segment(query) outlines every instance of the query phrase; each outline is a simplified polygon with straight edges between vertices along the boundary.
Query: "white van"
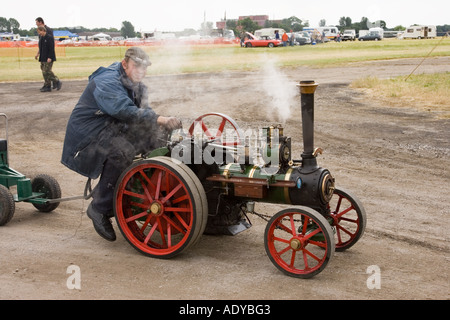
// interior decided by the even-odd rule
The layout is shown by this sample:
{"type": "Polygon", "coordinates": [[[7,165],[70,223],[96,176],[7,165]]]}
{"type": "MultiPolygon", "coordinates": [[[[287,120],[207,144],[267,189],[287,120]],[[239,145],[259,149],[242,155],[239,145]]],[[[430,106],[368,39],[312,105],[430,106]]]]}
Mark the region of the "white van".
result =
{"type": "Polygon", "coordinates": [[[326,38],[330,40],[335,40],[339,32],[338,27],[329,26],[327,27],[307,27],[303,28],[303,31],[310,33],[312,37],[316,34],[317,35],[318,34],[322,36],[325,35],[326,38]]]}
{"type": "Polygon", "coordinates": [[[259,39],[264,36],[270,37],[270,39],[275,39],[276,32],[278,32],[280,41],[283,34],[284,34],[285,30],[280,28],[264,28],[255,31],[254,36],[258,39],[259,39]]]}
{"type": "Polygon", "coordinates": [[[414,39],[420,39],[435,38],[436,36],[436,26],[432,25],[422,26],[424,25],[420,25],[418,26],[411,26],[405,30],[405,31],[400,38],[407,39],[405,38],[414,39]]]}
{"type": "Polygon", "coordinates": [[[369,33],[374,33],[378,34],[381,38],[382,40],[384,37],[384,29],[380,27],[372,27],[374,28],[369,28],[369,33]]]}
{"type": "Polygon", "coordinates": [[[342,35],[342,41],[350,40],[351,41],[355,41],[356,39],[356,31],[353,29],[347,29],[346,31],[345,29],[342,35]]]}

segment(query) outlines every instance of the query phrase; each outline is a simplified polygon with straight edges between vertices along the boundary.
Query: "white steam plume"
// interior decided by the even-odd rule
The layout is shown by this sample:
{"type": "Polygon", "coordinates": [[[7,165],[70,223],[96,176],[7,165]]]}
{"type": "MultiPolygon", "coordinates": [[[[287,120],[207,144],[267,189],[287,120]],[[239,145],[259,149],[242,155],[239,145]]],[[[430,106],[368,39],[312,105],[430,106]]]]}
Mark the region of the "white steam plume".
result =
{"type": "Polygon", "coordinates": [[[276,67],[276,61],[265,55],[262,69],[263,79],[263,89],[268,98],[267,110],[269,118],[281,121],[284,125],[291,115],[291,108],[296,102],[298,91],[294,82],[289,80],[287,76],[276,67]]]}

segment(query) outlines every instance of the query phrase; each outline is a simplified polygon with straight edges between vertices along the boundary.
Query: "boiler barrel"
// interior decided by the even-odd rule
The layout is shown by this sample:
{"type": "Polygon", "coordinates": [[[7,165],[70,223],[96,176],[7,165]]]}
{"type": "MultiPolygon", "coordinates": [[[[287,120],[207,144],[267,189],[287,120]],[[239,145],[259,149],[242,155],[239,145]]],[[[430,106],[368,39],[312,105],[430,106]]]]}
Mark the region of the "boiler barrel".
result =
{"type": "Polygon", "coordinates": [[[229,196],[241,197],[263,202],[300,205],[304,205],[317,208],[322,207],[328,203],[331,197],[330,190],[334,183],[334,180],[327,169],[318,168],[312,172],[301,173],[301,167],[291,167],[287,169],[285,173],[279,173],[273,174],[260,167],[248,165],[243,168],[238,164],[232,163],[221,167],[218,173],[206,179],[211,181],[215,181],[222,184],[222,187],[227,188],[229,196]]]}
{"type": "Polygon", "coordinates": [[[290,203],[289,189],[295,187],[295,182],[291,180],[291,175],[294,169],[290,167],[285,174],[273,174],[264,170],[257,166],[248,165],[243,168],[239,164],[231,163],[219,168],[219,173],[207,178],[207,180],[221,183],[223,187],[228,187],[228,195],[231,196],[247,198],[257,201],[262,201],[270,203],[290,203]]]}

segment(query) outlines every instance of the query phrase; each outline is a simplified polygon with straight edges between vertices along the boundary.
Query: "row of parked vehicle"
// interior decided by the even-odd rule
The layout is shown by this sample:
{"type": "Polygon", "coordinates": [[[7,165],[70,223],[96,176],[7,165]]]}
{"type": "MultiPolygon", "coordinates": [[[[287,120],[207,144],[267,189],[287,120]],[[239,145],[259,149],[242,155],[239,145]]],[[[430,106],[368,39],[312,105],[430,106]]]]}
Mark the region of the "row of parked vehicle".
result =
{"type": "Polygon", "coordinates": [[[286,45],[289,46],[298,45],[302,45],[311,44],[312,42],[311,36],[306,32],[286,33],[287,37],[287,41],[282,41],[283,34],[278,34],[278,39],[275,33],[273,34],[263,34],[256,31],[254,35],[248,32],[246,33],[246,37],[241,41],[241,45],[245,47],[274,47],[286,45]]]}
{"type": "Polygon", "coordinates": [[[246,38],[241,41],[241,45],[245,47],[270,47],[300,45],[313,44],[326,42],[334,40],[337,41],[353,41],[357,40],[362,41],[377,41],[383,39],[383,30],[380,28],[372,28],[366,33],[362,34],[358,37],[355,30],[346,30],[341,34],[336,27],[325,27],[323,28],[306,28],[302,31],[293,33],[286,33],[287,37],[286,41],[281,40],[285,31],[281,29],[268,28],[255,31],[256,34],[246,33],[246,38]]]}

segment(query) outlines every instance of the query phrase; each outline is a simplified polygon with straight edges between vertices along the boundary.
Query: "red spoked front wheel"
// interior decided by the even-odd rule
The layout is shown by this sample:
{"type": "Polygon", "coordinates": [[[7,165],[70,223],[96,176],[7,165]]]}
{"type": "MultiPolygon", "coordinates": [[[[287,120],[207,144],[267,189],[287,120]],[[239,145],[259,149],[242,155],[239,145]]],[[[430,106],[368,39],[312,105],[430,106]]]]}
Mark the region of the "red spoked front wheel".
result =
{"type": "Polygon", "coordinates": [[[196,134],[200,134],[206,136],[208,140],[213,140],[225,146],[234,146],[242,144],[241,142],[243,135],[240,128],[236,122],[230,117],[226,115],[219,113],[209,113],[201,116],[196,119],[191,125],[188,131],[191,136],[196,136],[196,134]]]}
{"type": "Polygon", "coordinates": [[[205,193],[198,179],[188,167],[181,163],[174,163],[170,158],[159,157],[151,159],[139,161],[131,165],[120,177],[115,190],[115,214],[117,223],[122,234],[131,245],[143,254],[159,258],[170,258],[182,252],[197,242],[203,233],[206,224],[207,212],[207,202],[205,193]]]}
{"type": "Polygon", "coordinates": [[[321,272],[326,266],[330,260],[334,252],[335,247],[333,235],[330,225],[323,216],[314,210],[305,207],[282,210],[273,216],[266,227],[264,239],[266,252],[273,264],[284,273],[290,276],[301,278],[310,278],[321,272]]]}
{"type": "Polygon", "coordinates": [[[367,220],[365,211],[360,201],[352,194],[342,189],[336,189],[332,198],[329,204],[330,210],[330,214],[333,220],[332,225],[335,229],[335,233],[336,251],[343,251],[351,247],[360,239],[364,232],[366,225],[366,220],[367,220]]]}

